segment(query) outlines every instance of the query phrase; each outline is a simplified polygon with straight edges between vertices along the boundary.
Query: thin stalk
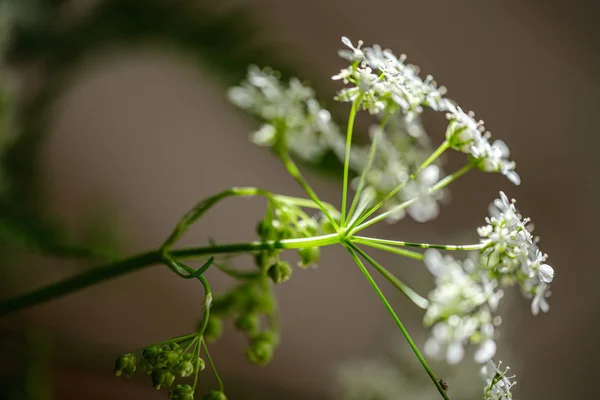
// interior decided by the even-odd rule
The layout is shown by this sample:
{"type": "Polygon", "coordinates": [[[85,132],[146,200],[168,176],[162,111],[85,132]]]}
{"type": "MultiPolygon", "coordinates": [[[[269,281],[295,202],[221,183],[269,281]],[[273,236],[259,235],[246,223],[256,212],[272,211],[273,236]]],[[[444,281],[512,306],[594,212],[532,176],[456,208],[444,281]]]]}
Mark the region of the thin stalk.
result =
{"type": "Polygon", "coordinates": [[[480,250],[485,247],[486,243],[482,243],[466,245],[453,245],[431,244],[414,242],[398,241],[374,238],[369,237],[357,236],[353,236],[352,239],[357,241],[375,243],[395,246],[408,247],[414,247],[426,249],[439,249],[451,251],[475,251],[480,250]]]}
{"type": "Polygon", "coordinates": [[[362,100],[363,95],[361,94],[353,101],[350,112],[347,128],[346,143],[346,147],[344,163],[343,190],[342,188],[341,220],[341,225],[344,226],[346,220],[347,198],[348,186],[349,164],[350,160],[353,129],[357,111],[358,106],[362,100]]]}
{"type": "MultiPolygon", "coordinates": [[[[8,299],[0,303],[0,317],[39,304],[46,302],[104,281],[164,262],[164,254],[162,250],[155,250],[128,258],[123,260],[86,271],[74,276],[19,296],[8,299]]],[[[185,258],[198,258],[210,255],[254,252],[262,250],[281,249],[296,249],[306,247],[320,247],[339,243],[340,239],[337,234],[330,234],[316,237],[284,240],[276,242],[274,241],[238,243],[188,248],[170,251],[169,254],[174,258],[180,259],[185,258]]],[[[191,269],[190,274],[196,271],[191,269]]]]}
{"type": "Polygon", "coordinates": [[[201,345],[203,341],[203,339],[201,339],[195,344],[193,353],[195,356],[195,363],[194,368],[195,372],[194,376],[194,380],[192,388],[193,392],[195,393],[198,381],[198,377],[200,372],[200,361],[201,345]]]}
{"type": "Polygon", "coordinates": [[[443,399],[450,400],[450,399],[419,350],[389,302],[364,265],[352,247],[347,247],[351,255],[366,278],[367,279],[394,320],[413,351],[440,393],[443,399]]]}
{"type": "Polygon", "coordinates": [[[410,175],[408,179],[402,182],[382,199],[380,202],[373,207],[363,216],[356,221],[354,223],[349,229],[350,230],[364,221],[371,215],[377,211],[380,208],[390,199],[403,188],[410,181],[416,178],[417,174],[427,167],[437,159],[443,152],[449,148],[449,143],[445,140],[419,167],[414,173],[410,175]]]}
{"type": "MultiPolygon", "coordinates": [[[[352,222],[356,220],[353,216],[361,194],[364,187],[366,181],[366,177],[370,171],[376,150],[377,146],[378,138],[382,135],[381,130],[378,130],[375,134],[372,141],[367,160],[367,162],[361,173],[361,175],[357,189],[355,193],[353,201],[348,215],[352,222]]],[[[387,121],[386,117],[382,122],[380,129],[383,129],[383,127],[387,121]]],[[[355,218],[357,218],[361,215],[359,215],[355,218]]]]}
{"type": "MultiPolygon", "coordinates": [[[[419,200],[419,196],[414,198],[394,207],[387,211],[355,227],[351,232],[352,235],[386,218],[390,215],[409,206],[419,200]]],[[[431,194],[448,185],[460,177],[473,168],[473,165],[469,164],[454,173],[447,176],[436,184],[430,187],[426,192],[426,194],[431,194]]]]}
{"type": "Polygon", "coordinates": [[[290,157],[288,152],[284,150],[278,153],[284,165],[292,177],[296,180],[311,199],[314,202],[336,230],[337,231],[339,230],[339,226],[333,218],[330,213],[328,209],[318,197],[314,190],[310,186],[301,173],[297,166],[290,157]]]}
{"type": "Polygon", "coordinates": [[[361,255],[366,260],[395,287],[417,306],[425,311],[429,304],[428,300],[417,293],[411,288],[401,281],[387,269],[377,262],[370,256],[368,254],[353,243],[349,243],[349,246],[361,255]]]}
{"type": "Polygon", "coordinates": [[[204,339],[201,340],[202,344],[205,350],[207,359],[215,377],[217,379],[219,386],[219,390],[224,393],[224,384],[218,373],[214,363],[212,359],[208,350],[208,348],[204,339]]]}
{"type": "Polygon", "coordinates": [[[359,237],[351,237],[350,241],[370,247],[396,254],[420,261],[423,261],[424,257],[423,254],[401,248],[391,246],[363,239],[359,237]]]}

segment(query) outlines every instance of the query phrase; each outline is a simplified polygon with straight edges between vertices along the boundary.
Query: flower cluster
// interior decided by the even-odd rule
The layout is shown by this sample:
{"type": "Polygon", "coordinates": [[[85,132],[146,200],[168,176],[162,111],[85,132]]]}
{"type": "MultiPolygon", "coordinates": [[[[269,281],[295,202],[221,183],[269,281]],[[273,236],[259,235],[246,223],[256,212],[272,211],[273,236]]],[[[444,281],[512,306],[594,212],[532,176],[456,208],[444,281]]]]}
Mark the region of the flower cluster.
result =
{"type": "Polygon", "coordinates": [[[510,368],[508,367],[501,371],[501,362],[499,362],[497,366],[493,361],[490,361],[481,368],[481,373],[485,380],[487,385],[484,389],[484,400],[509,400],[514,399],[510,389],[518,382],[514,381],[515,376],[506,376],[510,368]]]}
{"type": "Polygon", "coordinates": [[[495,325],[499,324],[499,319],[493,317],[493,313],[496,309],[503,294],[502,290],[497,290],[496,285],[484,277],[473,260],[458,261],[449,256],[444,257],[436,250],[428,250],[425,254],[425,264],[436,280],[436,287],[429,295],[429,306],[424,317],[424,325],[433,326],[432,335],[425,344],[425,352],[435,358],[446,358],[449,363],[454,364],[460,362],[464,356],[464,345],[468,343],[474,344],[479,346],[475,354],[475,360],[480,363],[484,363],[493,357],[496,351],[496,344],[494,340],[495,325]]]}
{"type": "Polygon", "coordinates": [[[541,252],[536,244],[537,239],[531,235],[532,227],[528,218],[523,219],[515,206],[515,200],[510,201],[504,193],[500,191],[500,198],[496,199],[490,206],[490,217],[486,218],[486,225],[477,229],[483,245],[481,253],[483,266],[489,270],[490,276],[498,280],[505,285],[518,284],[526,295],[532,298],[532,314],[538,314],[540,310],[546,312],[550,309],[545,297],[549,296],[548,285],[553,281],[554,271],[552,267],[545,263],[547,255],[541,252]]]}
{"type": "Polygon", "coordinates": [[[332,145],[338,147],[343,146],[343,140],[336,125],[331,121],[330,112],[321,108],[315,97],[312,89],[304,85],[297,78],[292,78],[287,85],[280,80],[279,74],[267,68],[263,69],[254,66],[249,68],[247,78],[241,85],[231,88],[228,93],[230,101],[239,107],[259,117],[264,123],[257,131],[252,134],[252,141],[258,145],[278,148],[283,147],[305,160],[312,161],[318,160],[332,145]]]}
{"type": "Polygon", "coordinates": [[[514,183],[519,185],[520,179],[515,171],[515,163],[508,160],[509,148],[501,141],[489,142],[490,134],[486,131],[482,121],[475,120],[473,112],[465,113],[454,101],[444,97],[447,89],[438,86],[431,76],[421,79],[418,67],[406,63],[406,55],[397,57],[389,50],[376,46],[362,48],[362,41],[356,47],[345,36],[342,41],[350,50],[340,51],[340,56],[350,61],[351,65],[332,77],[336,80],[340,80],[352,86],[341,89],[337,96],[337,100],[352,102],[360,98],[362,107],[372,114],[383,115],[394,115],[399,112],[409,121],[422,113],[424,106],[436,111],[446,113],[449,123],[446,133],[446,138],[450,147],[468,154],[474,166],[485,172],[500,172],[514,183]]]}

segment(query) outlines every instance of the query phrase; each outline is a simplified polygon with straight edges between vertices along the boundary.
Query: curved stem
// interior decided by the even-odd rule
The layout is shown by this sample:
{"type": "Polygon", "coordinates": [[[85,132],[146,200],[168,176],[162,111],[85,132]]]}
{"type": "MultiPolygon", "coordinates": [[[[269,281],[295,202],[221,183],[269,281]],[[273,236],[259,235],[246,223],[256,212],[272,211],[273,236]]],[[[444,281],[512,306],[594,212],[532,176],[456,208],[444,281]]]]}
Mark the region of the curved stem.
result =
{"type": "Polygon", "coordinates": [[[347,247],[348,250],[363,274],[367,279],[394,320],[413,351],[426,371],[430,378],[433,382],[441,395],[446,400],[450,400],[450,399],[419,350],[389,302],[352,247],[347,247]]]}
{"type": "MultiPolygon", "coordinates": [[[[353,234],[370,226],[386,218],[390,215],[411,205],[420,199],[416,197],[396,206],[385,212],[355,227],[351,232],[353,234]]],[[[426,194],[431,194],[448,185],[460,177],[473,168],[473,164],[469,164],[454,173],[447,176],[436,184],[430,187],[426,192],[426,194]]],[[[366,216],[371,215],[368,212],[366,216]]],[[[364,221],[364,216],[362,219],[364,221]]]]}
{"type": "Polygon", "coordinates": [[[428,249],[432,248],[453,251],[474,251],[481,250],[487,243],[482,243],[467,245],[450,245],[432,244],[413,242],[398,241],[381,239],[368,237],[358,236],[353,236],[352,239],[362,243],[366,242],[382,244],[395,246],[408,247],[414,247],[428,249]]]}
{"type": "Polygon", "coordinates": [[[296,165],[291,158],[288,152],[284,150],[279,152],[279,155],[286,168],[292,177],[297,181],[307,194],[310,198],[319,208],[323,214],[329,221],[336,230],[339,230],[339,225],[335,221],[331,215],[328,209],[318,197],[317,195],[305,179],[296,165]]]}
{"type": "Polygon", "coordinates": [[[417,293],[411,288],[401,281],[384,267],[378,263],[364,251],[350,241],[349,246],[357,252],[393,285],[418,307],[424,310],[429,306],[429,301],[417,293]]]}
{"type": "MultiPolygon", "coordinates": [[[[0,317],[65,295],[107,280],[164,262],[164,253],[161,249],[142,254],[117,262],[86,271],[72,277],[32,291],[23,295],[17,296],[0,302],[0,317]]],[[[340,239],[337,234],[330,234],[316,237],[275,241],[240,243],[188,248],[170,251],[169,254],[174,258],[199,258],[209,255],[251,252],[275,249],[296,249],[306,247],[320,247],[339,243],[340,239]]],[[[196,270],[192,269],[188,272],[193,274],[196,270]]]]}
{"type": "Polygon", "coordinates": [[[349,164],[351,152],[353,129],[358,106],[362,100],[363,95],[361,93],[353,102],[351,108],[347,126],[346,145],[344,164],[343,187],[342,193],[341,216],[341,225],[344,226],[346,220],[347,198],[348,186],[349,164]]]}

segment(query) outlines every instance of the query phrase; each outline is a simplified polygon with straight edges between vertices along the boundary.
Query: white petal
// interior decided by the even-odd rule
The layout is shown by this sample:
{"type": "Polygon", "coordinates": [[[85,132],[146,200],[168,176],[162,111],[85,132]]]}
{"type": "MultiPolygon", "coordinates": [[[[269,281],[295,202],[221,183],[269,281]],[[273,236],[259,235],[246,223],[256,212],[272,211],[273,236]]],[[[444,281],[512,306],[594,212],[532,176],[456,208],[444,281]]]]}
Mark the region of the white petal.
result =
{"type": "Polygon", "coordinates": [[[540,279],[541,280],[546,283],[551,283],[554,277],[554,271],[552,267],[547,264],[543,264],[539,266],[538,275],[540,279]]]}
{"type": "Polygon", "coordinates": [[[463,360],[464,354],[464,349],[461,343],[459,342],[454,342],[448,346],[446,357],[449,364],[456,364],[463,360]]]}

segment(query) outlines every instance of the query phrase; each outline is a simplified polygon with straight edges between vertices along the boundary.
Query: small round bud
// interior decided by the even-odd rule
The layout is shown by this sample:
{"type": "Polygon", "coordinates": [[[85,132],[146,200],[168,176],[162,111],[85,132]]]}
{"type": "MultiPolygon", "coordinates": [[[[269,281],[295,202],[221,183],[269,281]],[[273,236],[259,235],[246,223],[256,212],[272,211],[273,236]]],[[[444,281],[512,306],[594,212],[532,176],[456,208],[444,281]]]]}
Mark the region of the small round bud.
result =
{"type": "Polygon", "coordinates": [[[246,352],[246,356],[248,360],[252,363],[263,366],[269,363],[272,359],[274,351],[274,341],[270,337],[266,335],[261,334],[252,339],[248,348],[246,352]]]}
{"type": "Polygon", "coordinates": [[[142,351],[142,359],[140,364],[143,369],[149,374],[156,368],[157,368],[158,360],[163,351],[161,347],[156,345],[152,345],[142,351]]]}
{"type": "Polygon", "coordinates": [[[191,386],[187,384],[183,385],[179,384],[175,388],[171,390],[169,397],[170,400],[194,400],[194,392],[191,386]]]}
{"type": "Polygon", "coordinates": [[[166,367],[171,369],[175,367],[179,360],[182,354],[182,350],[178,344],[174,343],[169,343],[163,347],[163,351],[159,356],[157,362],[157,366],[160,368],[166,367]]]}
{"type": "Polygon", "coordinates": [[[203,400],[227,400],[227,398],[225,394],[223,392],[215,390],[213,390],[209,392],[203,397],[203,400]]]}
{"type": "Polygon", "coordinates": [[[306,248],[302,248],[298,250],[298,254],[301,260],[298,265],[301,267],[305,268],[318,263],[320,256],[320,251],[319,247],[310,247],[306,248]]]}
{"type": "Polygon", "coordinates": [[[253,313],[249,313],[241,316],[235,320],[235,326],[237,329],[250,335],[255,335],[259,331],[260,327],[260,318],[258,314],[253,313]]]}
{"type": "Polygon", "coordinates": [[[135,372],[136,368],[136,358],[133,354],[130,353],[119,356],[115,362],[114,370],[114,374],[118,377],[122,375],[129,377],[135,372]]]}
{"type": "Polygon", "coordinates": [[[174,372],[183,378],[190,376],[194,373],[195,368],[194,364],[191,359],[183,359],[178,362],[174,369],[174,372]]]}
{"type": "Polygon", "coordinates": [[[222,333],[223,327],[222,319],[211,315],[208,320],[207,325],[203,334],[204,339],[209,342],[213,342],[219,339],[222,333]]]}
{"type": "Polygon", "coordinates": [[[280,261],[270,266],[267,272],[268,275],[272,280],[276,284],[284,282],[290,279],[292,273],[292,269],[289,263],[284,261],[280,261]]]}
{"type": "Polygon", "coordinates": [[[175,375],[167,368],[160,368],[162,369],[157,369],[152,372],[151,377],[153,385],[158,391],[162,387],[171,387],[175,379],[175,375]]]}

